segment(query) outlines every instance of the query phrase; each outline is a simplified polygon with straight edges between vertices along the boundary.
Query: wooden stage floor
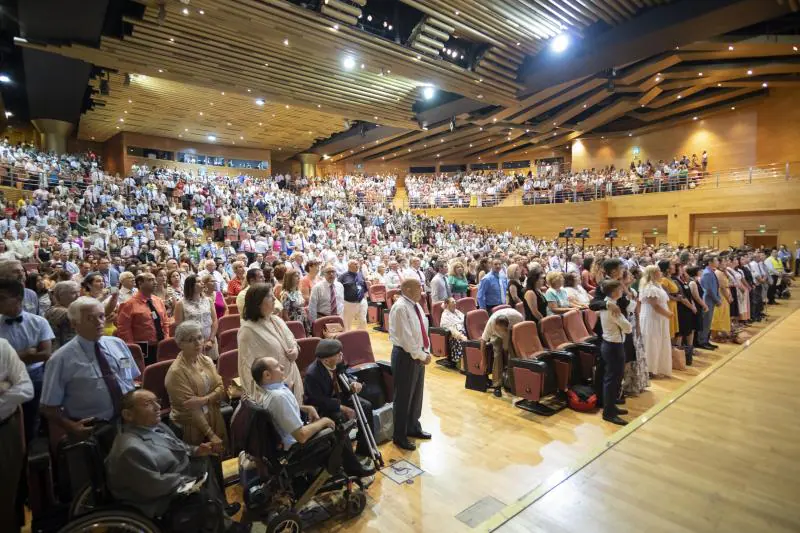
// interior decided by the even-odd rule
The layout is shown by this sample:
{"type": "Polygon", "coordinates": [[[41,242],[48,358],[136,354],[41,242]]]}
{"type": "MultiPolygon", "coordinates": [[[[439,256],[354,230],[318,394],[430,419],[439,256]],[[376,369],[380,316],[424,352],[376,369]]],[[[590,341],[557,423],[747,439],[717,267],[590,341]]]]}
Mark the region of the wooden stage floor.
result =
{"type": "MultiPolygon", "coordinates": [[[[800,381],[800,374],[791,370],[789,341],[800,347],[800,312],[759,340],[648,424],[634,431],[631,423],[625,430],[602,420],[600,413],[586,414],[565,410],[547,419],[513,407],[510,395],[502,398],[466,390],[462,375],[432,364],[427,370],[422,423],[434,438],[420,443],[415,453],[402,452],[390,443],[380,446],[386,461],[405,459],[425,471],[411,483],[398,484],[380,473],[368,491],[368,506],[360,517],[347,521],[335,518],[315,527],[313,531],[393,532],[452,532],[496,529],[511,515],[519,513],[502,531],[643,531],[713,531],[720,524],[774,524],[774,531],[800,531],[800,508],[795,504],[800,496],[800,462],[786,463],[789,457],[799,458],[800,432],[797,424],[784,424],[800,406],[791,384],[800,381]],[[589,464],[569,486],[569,496],[523,511],[543,487],[551,486],[585,464],[589,464]],[[617,435],[631,435],[591,463],[617,435]],[[735,390],[748,388],[751,393],[737,396],[735,390]],[[769,357],[775,365],[770,368],[763,363],[769,357]],[[780,512],[781,497],[787,499],[780,512]]],[[[740,347],[728,343],[715,352],[703,352],[686,371],[676,371],[671,379],[654,380],[649,390],[637,398],[628,398],[629,420],[640,419],[648,410],[683,393],[684,388],[713,370],[740,347]]],[[[751,327],[751,334],[770,328],[798,306],[786,301],[770,310],[770,321],[751,327]]],[[[391,347],[386,334],[370,332],[376,359],[388,359],[391,347]]],[[[230,487],[229,497],[240,498],[240,488],[230,487]]]]}

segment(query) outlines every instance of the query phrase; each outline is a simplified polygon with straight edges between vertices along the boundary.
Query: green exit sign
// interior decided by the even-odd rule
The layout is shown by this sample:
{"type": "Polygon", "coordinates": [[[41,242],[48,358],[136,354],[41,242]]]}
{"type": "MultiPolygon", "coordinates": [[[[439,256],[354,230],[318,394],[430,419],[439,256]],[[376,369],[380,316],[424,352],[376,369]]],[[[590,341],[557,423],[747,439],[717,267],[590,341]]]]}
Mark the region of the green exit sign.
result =
{"type": "Polygon", "coordinates": [[[763,224],[759,226],[759,232],[763,234],[764,233],[766,232],[766,225],[763,225],[763,224]]]}
{"type": "Polygon", "coordinates": [[[718,235],[718,229],[715,225],[713,228],[712,226],[712,234],[716,235],[717,233],[718,235]]]}

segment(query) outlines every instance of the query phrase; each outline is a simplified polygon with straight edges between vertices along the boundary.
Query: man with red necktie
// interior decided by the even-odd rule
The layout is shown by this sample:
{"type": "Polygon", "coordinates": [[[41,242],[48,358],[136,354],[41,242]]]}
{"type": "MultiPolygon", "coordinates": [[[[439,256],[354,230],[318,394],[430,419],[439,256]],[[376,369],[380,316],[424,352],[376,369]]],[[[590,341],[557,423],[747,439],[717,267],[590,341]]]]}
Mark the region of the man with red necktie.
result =
{"type": "Polygon", "coordinates": [[[389,323],[389,338],[393,346],[391,360],[394,385],[393,413],[394,417],[394,430],[393,441],[395,445],[402,449],[411,451],[417,448],[408,438],[431,439],[431,434],[423,431],[419,420],[421,413],[425,372],[425,366],[431,363],[430,344],[427,319],[418,303],[422,294],[422,285],[416,278],[405,278],[400,287],[402,296],[392,305],[389,323]]]}

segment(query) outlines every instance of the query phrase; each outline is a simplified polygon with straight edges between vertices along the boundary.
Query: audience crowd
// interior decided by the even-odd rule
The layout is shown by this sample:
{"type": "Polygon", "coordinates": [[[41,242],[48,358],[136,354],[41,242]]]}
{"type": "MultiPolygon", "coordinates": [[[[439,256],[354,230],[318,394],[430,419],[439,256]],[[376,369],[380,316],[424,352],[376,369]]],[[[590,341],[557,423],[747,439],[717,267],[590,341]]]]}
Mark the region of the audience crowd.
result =
{"type": "MultiPolygon", "coordinates": [[[[671,375],[674,348],[681,348],[690,364],[695,349],[715,349],[714,341],[741,341],[743,327],[766,316],[766,306],[787,293],[792,258],[788,250],[715,250],[662,246],[627,247],[589,246],[580,253],[548,239],[512,234],[416,215],[393,207],[394,177],[348,177],[332,180],[257,179],[139,166],[123,177],[106,174],[93,154],[56,156],[6,144],[0,147],[0,181],[11,166],[39,177],[31,196],[6,206],[0,227],[0,354],[11,349],[27,367],[2,382],[24,393],[0,396],[0,416],[12,417],[9,401],[22,406],[27,441],[40,432],[39,415],[73,439],[91,435],[121,418],[149,426],[148,409],[158,409],[154,398],[127,394],[141,377],[134,357],[139,350],[146,364],[155,363],[161,342],[174,337],[176,359],[166,378],[173,423],[192,452],[223,454],[228,441],[219,405],[228,396],[213,361],[222,356],[219,327],[231,313],[242,317],[238,337],[240,375],[245,396],[257,398],[263,394],[262,381],[251,376],[251,366],[266,354],[275,359],[262,364],[267,375],[279,375],[302,410],[306,391],[297,365],[298,347],[285,321],[298,321],[308,333],[315,318],[341,315],[346,326],[366,329],[368,286],[379,283],[392,290],[411,278],[447,309],[443,318],[456,344],[464,340],[463,316],[453,303],[476,290],[477,305],[490,312],[499,305],[512,304],[494,316],[484,336],[500,352],[513,350],[507,338],[513,324],[578,309],[621,310],[632,325],[618,388],[632,396],[646,389],[650,378],[671,375]],[[617,297],[605,299],[603,286],[617,297]]],[[[535,191],[550,191],[563,179],[586,184],[595,179],[629,179],[610,168],[608,173],[589,172],[541,179],[503,174],[406,178],[410,199],[421,204],[477,205],[524,182],[535,191]]],[[[636,178],[669,181],[692,163],[680,162],[637,165],[636,178]]],[[[504,358],[496,358],[491,381],[499,394],[504,358]]],[[[622,408],[603,415],[618,424],[622,408]]]]}

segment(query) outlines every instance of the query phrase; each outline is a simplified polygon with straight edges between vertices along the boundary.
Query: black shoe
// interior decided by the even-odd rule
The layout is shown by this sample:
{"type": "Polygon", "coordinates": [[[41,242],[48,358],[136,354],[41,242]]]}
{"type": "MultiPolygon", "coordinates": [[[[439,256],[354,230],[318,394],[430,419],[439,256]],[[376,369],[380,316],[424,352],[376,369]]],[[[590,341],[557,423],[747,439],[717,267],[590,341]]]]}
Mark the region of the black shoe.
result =
{"type": "Polygon", "coordinates": [[[502,391],[501,387],[496,387],[493,392],[494,396],[500,398],[498,397],[502,397],[502,391]]]}
{"type": "Polygon", "coordinates": [[[411,437],[416,439],[429,440],[433,437],[431,434],[422,430],[418,432],[410,433],[406,436],[411,437]]]}
{"type": "Polygon", "coordinates": [[[615,402],[616,405],[624,405],[626,402],[626,400],[624,396],[615,400],[615,402]]]}
{"type": "Polygon", "coordinates": [[[241,504],[237,502],[235,502],[226,505],[224,511],[227,516],[231,517],[237,514],[241,508],[241,504]]]}
{"type": "Polygon", "coordinates": [[[608,417],[603,417],[604,420],[617,425],[624,426],[628,424],[628,422],[618,416],[608,417]]]}
{"type": "Polygon", "coordinates": [[[710,350],[712,351],[717,349],[718,347],[719,346],[708,344],[706,344],[701,347],[703,348],[701,349],[710,350]]]}
{"type": "Polygon", "coordinates": [[[401,439],[393,439],[393,442],[398,448],[409,451],[413,451],[416,450],[416,446],[407,439],[399,440],[401,439]]]}
{"type": "Polygon", "coordinates": [[[617,408],[617,415],[624,415],[628,414],[629,411],[627,409],[621,408],[617,408]]]}
{"type": "Polygon", "coordinates": [[[226,533],[250,533],[251,531],[252,524],[249,524],[232,521],[226,529],[226,533]]]}

